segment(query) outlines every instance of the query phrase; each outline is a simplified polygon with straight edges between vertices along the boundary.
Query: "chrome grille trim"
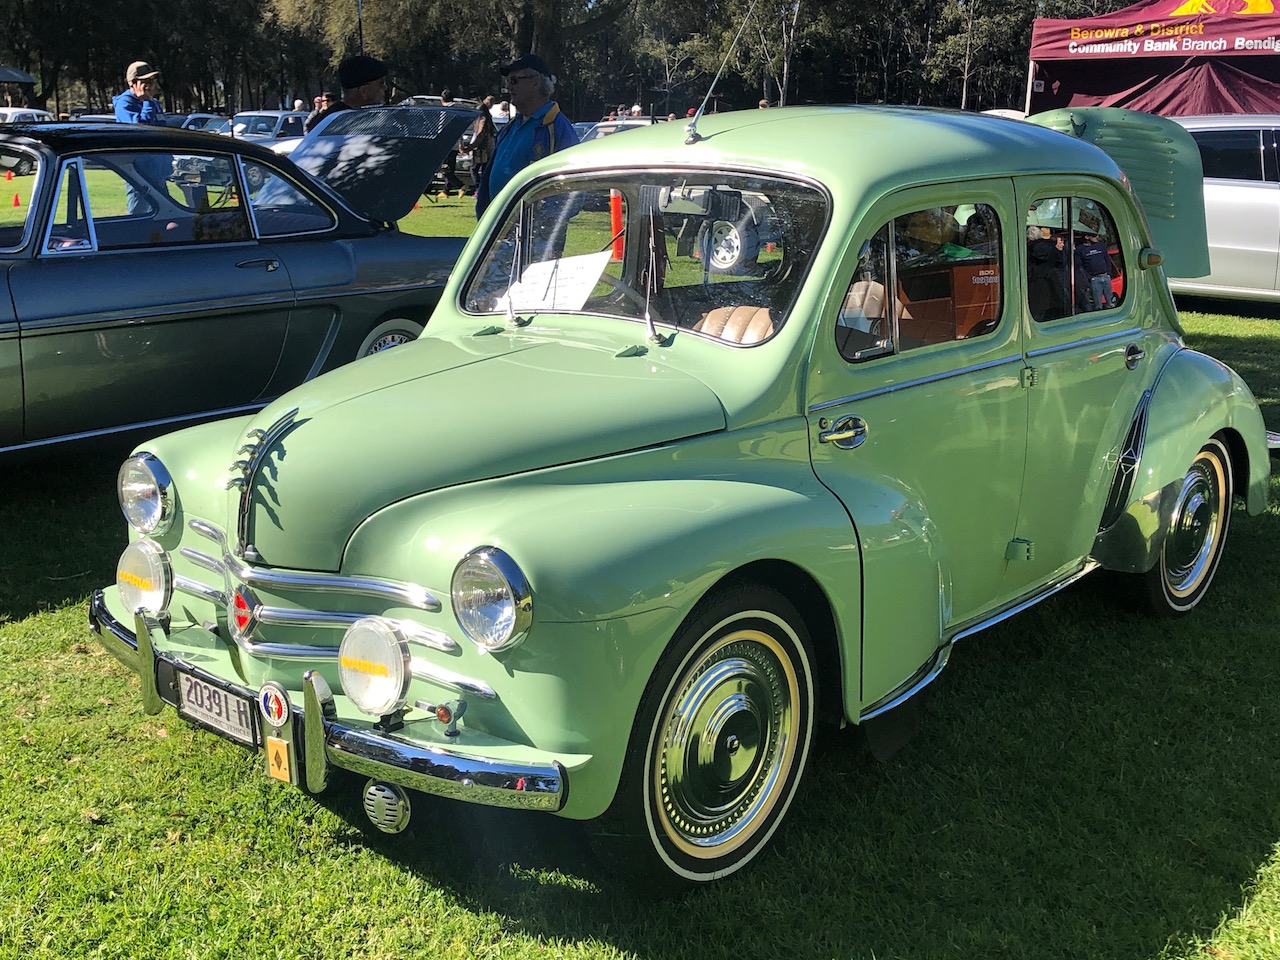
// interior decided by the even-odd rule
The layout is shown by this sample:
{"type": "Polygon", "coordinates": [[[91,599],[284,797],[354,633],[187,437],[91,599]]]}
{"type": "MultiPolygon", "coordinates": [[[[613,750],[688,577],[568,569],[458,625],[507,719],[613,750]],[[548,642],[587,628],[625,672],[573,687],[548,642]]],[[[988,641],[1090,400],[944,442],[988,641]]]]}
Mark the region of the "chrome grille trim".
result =
{"type": "Polygon", "coordinates": [[[181,547],[180,554],[196,565],[221,575],[225,575],[225,566],[217,559],[188,547],[181,547]]]}
{"type": "Polygon", "coordinates": [[[255,608],[255,614],[258,621],[265,624],[328,628],[345,628],[366,614],[286,608],[265,605],[255,608]]]}
{"type": "Polygon", "coordinates": [[[228,598],[224,591],[209,586],[181,575],[177,575],[174,579],[174,590],[186,593],[199,597],[224,607],[228,606],[228,598]]]}
{"type": "Polygon", "coordinates": [[[459,644],[444,632],[412,621],[387,618],[394,624],[408,642],[444,652],[456,652],[459,648],[459,644]]]}
{"type": "Polygon", "coordinates": [[[427,680],[451,689],[485,699],[493,700],[497,698],[496,692],[488,684],[414,657],[410,658],[410,672],[415,680],[427,680]]]}
{"type": "MultiPolygon", "coordinates": [[[[193,519],[188,521],[189,529],[217,543],[222,549],[222,567],[242,583],[267,589],[346,593],[369,596],[434,613],[442,612],[442,604],[425,588],[415,583],[325,574],[301,573],[284,573],[254,568],[233,556],[227,547],[225,537],[219,529],[203,520],[193,519]]],[[[196,562],[183,548],[183,555],[196,562]]]]}

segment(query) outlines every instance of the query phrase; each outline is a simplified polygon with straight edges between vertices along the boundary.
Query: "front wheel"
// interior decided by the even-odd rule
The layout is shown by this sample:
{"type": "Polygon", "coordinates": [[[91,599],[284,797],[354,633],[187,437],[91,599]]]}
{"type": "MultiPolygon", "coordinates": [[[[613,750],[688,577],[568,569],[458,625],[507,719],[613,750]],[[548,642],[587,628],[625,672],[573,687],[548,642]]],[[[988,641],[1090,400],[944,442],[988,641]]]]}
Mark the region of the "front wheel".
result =
{"type": "Polygon", "coordinates": [[[1213,578],[1227,540],[1233,492],[1233,476],[1230,456],[1222,440],[1217,435],[1204,445],[1193,459],[1179,486],[1170,521],[1156,566],[1143,576],[1148,602],[1155,613],[1165,616],[1181,616],[1191,611],[1204,596],[1213,578]]]}
{"type": "Polygon", "coordinates": [[[811,645],[804,623],[791,603],[772,589],[743,584],[724,591],[704,603],[681,628],[651,681],[635,721],[619,789],[609,810],[588,828],[602,861],[646,893],[662,895],[721,878],[741,869],[762,850],[782,820],[799,786],[812,739],[815,703],[811,645]]]}
{"type": "Polygon", "coordinates": [[[399,318],[383,322],[369,332],[356,354],[357,359],[401,345],[415,339],[421,334],[423,327],[413,321],[399,318]]]}

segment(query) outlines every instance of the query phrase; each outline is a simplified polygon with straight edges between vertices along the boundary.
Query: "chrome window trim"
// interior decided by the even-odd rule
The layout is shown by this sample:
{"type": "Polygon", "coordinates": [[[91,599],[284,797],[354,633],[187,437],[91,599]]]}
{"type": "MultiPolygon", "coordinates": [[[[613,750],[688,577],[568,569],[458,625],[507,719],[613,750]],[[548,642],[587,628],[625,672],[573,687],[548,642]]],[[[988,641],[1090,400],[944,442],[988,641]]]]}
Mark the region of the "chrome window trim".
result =
{"type": "Polygon", "coordinates": [[[84,167],[79,157],[62,160],[56,175],[54,190],[54,201],[37,254],[39,256],[60,257],[98,252],[98,245],[94,220],[87,193],[87,185],[84,178],[84,167]],[[79,184],[82,208],[85,216],[90,247],[86,248],[49,249],[57,209],[61,200],[61,189],[67,169],[75,167],[75,174],[79,184]]]}
{"type": "MultiPolygon", "coordinates": [[[[1142,336],[1142,329],[1138,327],[1132,327],[1121,331],[1083,338],[1066,343],[1038,348],[1027,352],[1028,359],[1097,344],[1105,343],[1115,340],[1131,339],[1142,336]]],[[[1075,319],[1079,319],[1080,315],[1075,315],[1075,319]]]]}
{"type": "Polygon", "coordinates": [[[810,405],[808,409],[809,413],[813,413],[850,403],[862,401],[907,389],[951,379],[956,377],[1016,363],[1021,365],[1023,358],[1021,354],[1017,354],[899,383],[873,389],[841,398],[810,405]]]}
{"type": "MultiPolygon", "coordinates": [[[[214,524],[198,519],[190,519],[187,526],[196,533],[213,541],[221,547],[223,568],[240,582],[250,586],[268,589],[347,593],[374,597],[434,613],[441,613],[442,605],[426,588],[414,583],[343,575],[298,572],[286,573],[257,569],[232,556],[227,546],[225,535],[214,524]]],[[[184,547],[183,555],[193,559],[184,547]]]]}

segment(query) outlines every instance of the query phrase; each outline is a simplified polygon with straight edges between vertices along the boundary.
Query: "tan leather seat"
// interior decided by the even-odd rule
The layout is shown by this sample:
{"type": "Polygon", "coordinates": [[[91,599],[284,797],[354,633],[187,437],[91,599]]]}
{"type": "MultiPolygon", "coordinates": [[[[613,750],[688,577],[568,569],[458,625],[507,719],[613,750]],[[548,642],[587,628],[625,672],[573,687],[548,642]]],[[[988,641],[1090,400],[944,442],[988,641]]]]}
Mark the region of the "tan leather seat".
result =
{"type": "Polygon", "coordinates": [[[707,334],[732,343],[751,344],[764,340],[775,331],[769,307],[741,305],[715,308],[707,313],[694,325],[693,330],[707,334]]]}

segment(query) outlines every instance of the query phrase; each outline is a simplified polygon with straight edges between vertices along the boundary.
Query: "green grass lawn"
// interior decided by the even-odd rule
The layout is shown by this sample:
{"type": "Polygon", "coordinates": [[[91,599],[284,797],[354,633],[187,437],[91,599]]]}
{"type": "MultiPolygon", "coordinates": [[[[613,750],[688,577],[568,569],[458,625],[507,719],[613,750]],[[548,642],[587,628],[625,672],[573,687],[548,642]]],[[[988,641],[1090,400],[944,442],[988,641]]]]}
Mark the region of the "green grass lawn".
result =
{"type": "MultiPolygon", "coordinates": [[[[960,645],[934,690],[919,735],[888,763],[871,762],[850,730],[821,737],[799,800],[770,848],[747,872],[679,902],[647,904],[607,885],[573,825],[543,817],[415,798],[414,827],[396,838],[370,835],[350,791],[314,798],[266,778],[261,758],[164,713],[148,718],[140,711],[137,679],[103,652],[85,625],[89,590],[111,582],[125,530],[114,498],[114,475],[123,447],[5,466],[0,608],[0,960],[12,958],[555,958],[938,958],[1234,960],[1280,957],[1280,590],[1280,477],[1273,479],[1270,511],[1258,518],[1235,514],[1228,551],[1211,594],[1190,619],[1158,623],[1130,613],[1105,581],[1092,579],[960,645]]],[[[1270,428],[1280,429],[1280,322],[1268,316],[1244,318],[1187,313],[1188,341],[1236,366],[1261,398],[1270,428]]],[[[436,220],[471,203],[454,199],[418,212],[436,220]]]]}

